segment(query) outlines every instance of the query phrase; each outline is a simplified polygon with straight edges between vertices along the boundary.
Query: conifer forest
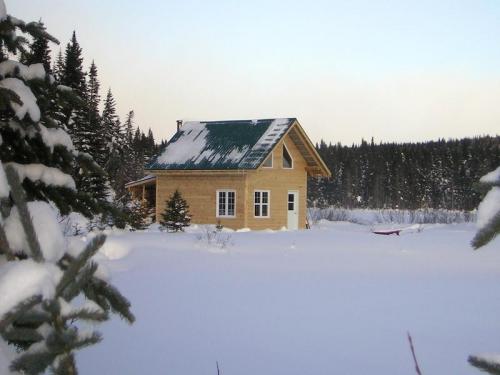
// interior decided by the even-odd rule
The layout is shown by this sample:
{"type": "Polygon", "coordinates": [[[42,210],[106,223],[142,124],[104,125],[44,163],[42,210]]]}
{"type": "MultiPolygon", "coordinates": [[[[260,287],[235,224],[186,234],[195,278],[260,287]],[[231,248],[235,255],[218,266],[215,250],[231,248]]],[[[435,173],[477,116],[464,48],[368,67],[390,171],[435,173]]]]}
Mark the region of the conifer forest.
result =
{"type": "Polygon", "coordinates": [[[308,202],[310,206],[323,207],[332,206],[350,208],[393,208],[406,209],[435,208],[455,210],[472,210],[477,207],[484,193],[477,183],[481,176],[496,168],[500,163],[500,136],[485,136],[455,140],[442,140],[419,143],[387,143],[375,144],[373,140],[369,143],[363,140],[359,145],[346,146],[322,142],[316,147],[332,172],[332,178],[310,179],[308,187],[308,202]]]}

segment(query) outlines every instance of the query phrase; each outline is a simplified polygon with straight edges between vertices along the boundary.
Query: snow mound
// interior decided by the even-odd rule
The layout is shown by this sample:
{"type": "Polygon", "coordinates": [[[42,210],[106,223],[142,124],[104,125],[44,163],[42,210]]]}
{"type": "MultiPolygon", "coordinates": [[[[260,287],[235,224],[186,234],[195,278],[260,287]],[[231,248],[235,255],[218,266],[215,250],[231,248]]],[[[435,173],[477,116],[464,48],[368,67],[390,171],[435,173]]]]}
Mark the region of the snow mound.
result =
{"type": "Polygon", "coordinates": [[[109,236],[99,251],[100,254],[104,255],[107,259],[112,260],[117,260],[127,256],[131,248],[118,239],[114,238],[110,239],[109,236]]]}
{"type": "Polygon", "coordinates": [[[9,262],[2,266],[0,277],[0,294],[2,297],[0,300],[0,320],[4,314],[26,299],[36,295],[41,295],[43,299],[49,299],[54,296],[56,287],[62,274],[58,267],[52,264],[46,263],[37,263],[30,259],[14,262],[9,262]]]}

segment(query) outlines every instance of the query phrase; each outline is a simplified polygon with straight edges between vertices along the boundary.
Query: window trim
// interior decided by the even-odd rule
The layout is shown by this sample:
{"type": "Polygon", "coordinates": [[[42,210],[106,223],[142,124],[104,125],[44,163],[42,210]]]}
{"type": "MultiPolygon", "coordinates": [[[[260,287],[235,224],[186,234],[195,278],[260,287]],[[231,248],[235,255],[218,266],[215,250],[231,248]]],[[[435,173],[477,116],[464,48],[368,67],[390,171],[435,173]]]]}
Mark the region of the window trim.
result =
{"type": "Polygon", "coordinates": [[[266,158],[262,164],[262,168],[265,169],[272,169],[274,166],[274,151],[272,151],[270,155],[266,158]],[[270,156],[271,160],[271,166],[265,166],[264,164],[270,156]]]}
{"type": "Polygon", "coordinates": [[[261,189],[255,189],[253,192],[253,206],[252,204],[253,214],[254,218],[259,219],[266,219],[271,218],[271,190],[261,189]],[[261,201],[262,199],[262,193],[267,191],[268,195],[268,200],[267,204],[263,204],[262,202],[258,203],[255,202],[255,193],[257,192],[261,193],[261,201]],[[267,216],[261,216],[263,215],[257,216],[255,214],[255,207],[257,203],[260,207],[260,213],[262,213],[262,207],[263,205],[267,205],[267,216]]]}
{"type": "Polygon", "coordinates": [[[293,169],[294,169],[294,161],[292,155],[289,150],[285,143],[283,143],[283,149],[286,150],[286,151],[290,157],[291,161],[291,167],[284,167],[283,162],[283,153],[285,152],[282,152],[282,169],[288,169],[286,170],[293,169]]]}
{"type": "Polygon", "coordinates": [[[216,208],[215,206],[216,212],[216,218],[227,218],[229,219],[236,218],[236,206],[237,194],[235,189],[217,189],[216,192],[216,208]],[[226,204],[225,211],[227,214],[228,208],[227,193],[229,192],[233,192],[234,194],[234,215],[220,215],[219,212],[219,193],[220,193],[222,192],[226,193],[226,204]]]}

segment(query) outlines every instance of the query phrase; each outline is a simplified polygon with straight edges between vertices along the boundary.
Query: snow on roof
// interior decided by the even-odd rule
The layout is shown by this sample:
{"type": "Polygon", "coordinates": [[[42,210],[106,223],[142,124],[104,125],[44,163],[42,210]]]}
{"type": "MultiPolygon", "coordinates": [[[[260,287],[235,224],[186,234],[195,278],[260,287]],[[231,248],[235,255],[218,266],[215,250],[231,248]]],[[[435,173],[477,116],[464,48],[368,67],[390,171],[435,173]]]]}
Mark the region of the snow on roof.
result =
{"type": "Polygon", "coordinates": [[[148,165],[147,169],[181,170],[228,169],[253,169],[257,168],[294,122],[295,118],[282,118],[278,119],[244,120],[197,122],[186,122],[170,141],[162,153],[148,165]]]}

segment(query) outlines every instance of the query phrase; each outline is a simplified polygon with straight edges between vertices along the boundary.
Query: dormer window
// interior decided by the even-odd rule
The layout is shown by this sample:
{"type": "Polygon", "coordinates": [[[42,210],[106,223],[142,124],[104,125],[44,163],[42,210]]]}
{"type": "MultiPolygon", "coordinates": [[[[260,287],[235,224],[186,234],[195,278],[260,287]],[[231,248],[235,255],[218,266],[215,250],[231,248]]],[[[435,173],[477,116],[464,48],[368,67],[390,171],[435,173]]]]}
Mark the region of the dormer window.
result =
{"type": "Polygon", "coordinates": [[[262,165],[263,168],[273,168],[273,153],[271,153],[267,158],[262,165]]]}
{"type": "Polygon", "coordinates": [[[283,143],[283,153],[282,158],[283,164],[283,168],[288,169],[294,168],[293,167],[293,162],[292,158],[285,145],[283,143]]]}

